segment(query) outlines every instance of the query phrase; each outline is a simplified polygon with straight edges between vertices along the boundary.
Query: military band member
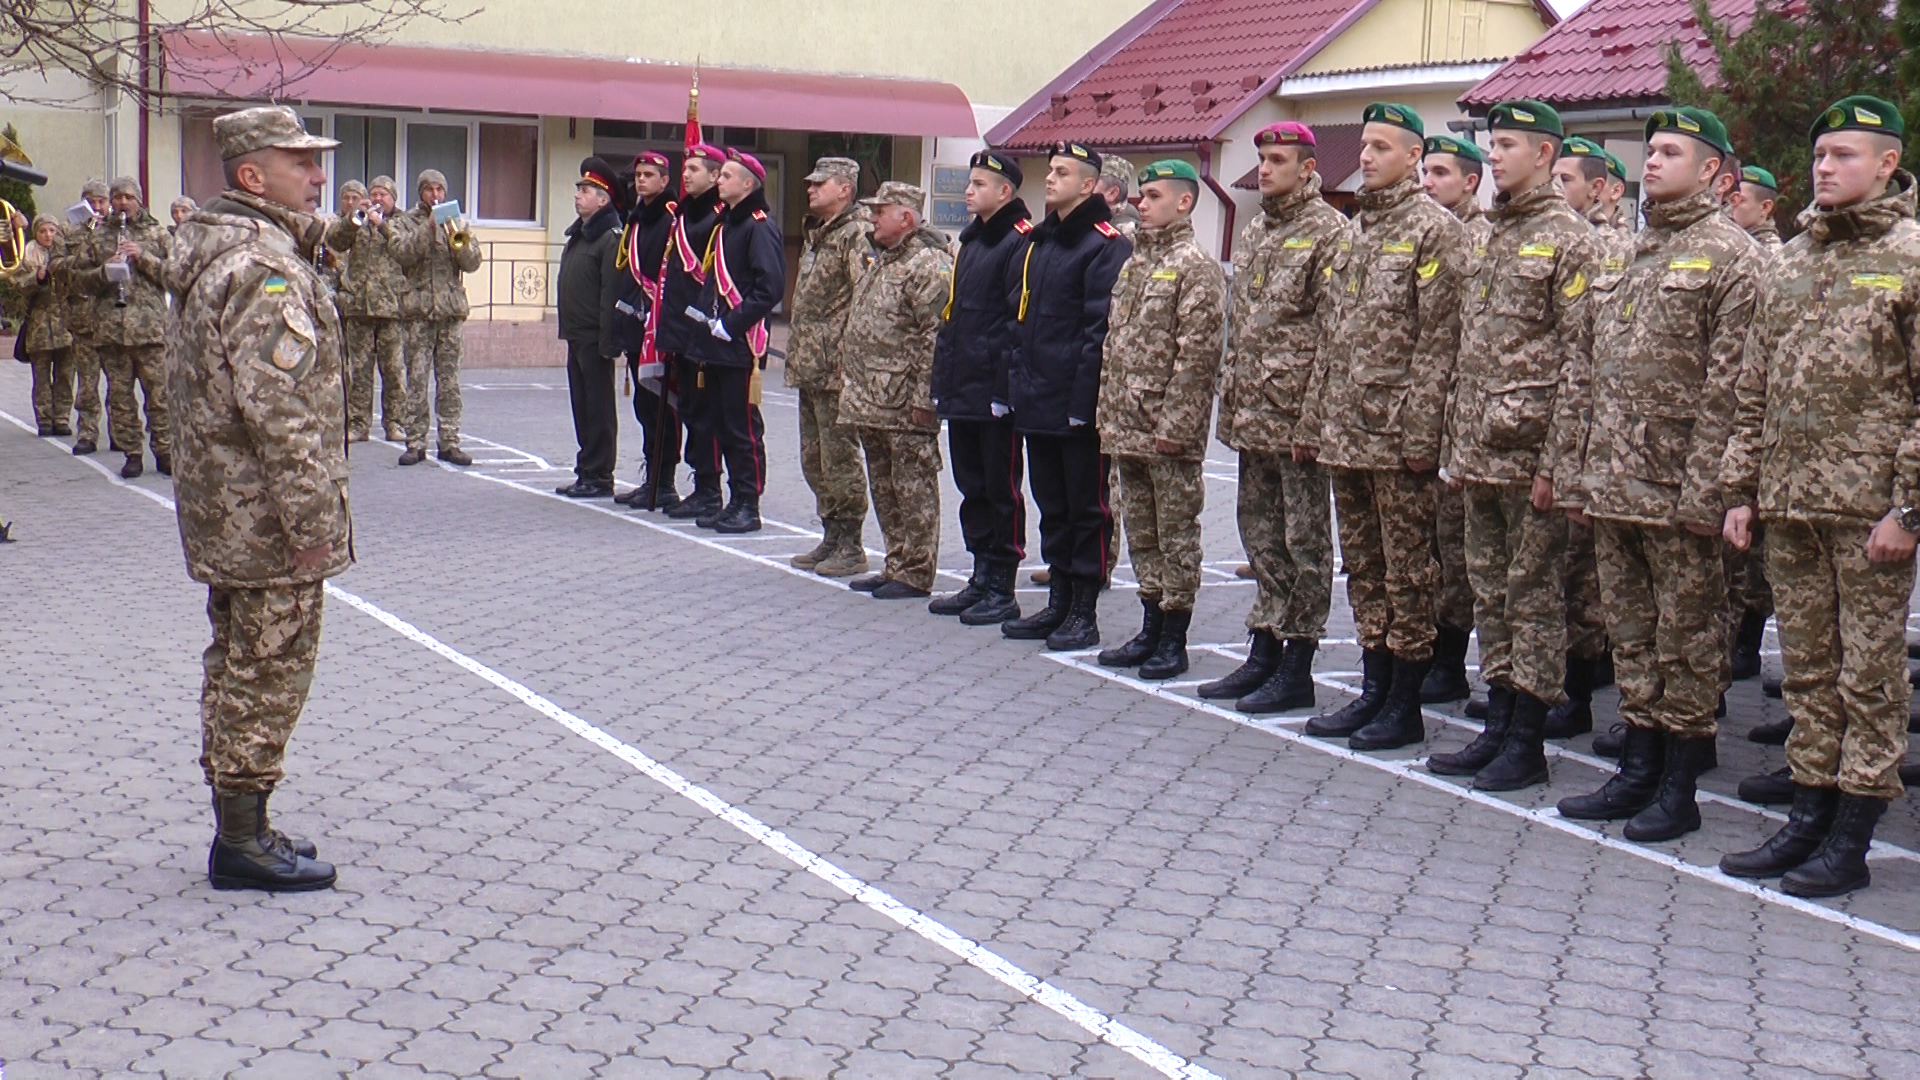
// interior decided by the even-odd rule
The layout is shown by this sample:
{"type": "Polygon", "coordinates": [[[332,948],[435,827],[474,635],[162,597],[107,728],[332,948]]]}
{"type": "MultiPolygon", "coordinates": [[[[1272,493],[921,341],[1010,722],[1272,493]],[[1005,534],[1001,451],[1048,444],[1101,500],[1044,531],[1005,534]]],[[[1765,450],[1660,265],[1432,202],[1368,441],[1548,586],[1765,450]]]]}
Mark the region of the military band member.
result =
{"type": "Polygon", "coordinates": [[[406,384],[404,352],[407,324],[401,320],[401,303],[407,291],[407,279],[396,258],[396,183],[387,176],[376,176],[366,190],[366,199],[348,211],[344,203],[350,188],[343,186],[343,221],[355,232],[340,279],[338,301],[345,328],[349,391],[348,416],[350,439],[357,441],[371,437],[375,379],[379,379],[381,422],[387,442],[403,442],[410,400],[406,384]]]}
{"type": "Polygon", "coordinates": [[[182,196],[174,199],[170,206],[170,216],[173,224],[169,229],[170,234],[176,232],[178,227],[199,207],[193,198],[182,196]]]}
{"type": "Polygon", "coordinates": [[[158,473],[172,475],[170,428],[163,369],[169,317],[164,271],[171,239],[165,228],[145,210],[140,183],[129,176],[111,182],[108,219],[89,233],[84,267],[73,280],[93,297],[91,332],[101,370],[105,373],[111,440],[126,455],[120,476],[134,479],[144,473],[143,449],[150,446],[158,473]]]}
{"type": "Polygon", "coordinates": [[[668,397],[669,360],[660,352],[655,314],[662,302],[662,272],[677,205],[670,193],[672,171],[670,160],[660,152],[648,150],[635,155],[632,165],[635,202],[625,221],[617,265],[624,276],[616,309],[633,388],[633,411],[643,431],[643,471],[640,484],[614,501],[635,508],[669,512],[679,505],[675,474],[681,459],[681,425],[678,411],[668,397]]]}
{"type": "Polygon", "coordinates": [[[709,276],[704,261],[712,233],[719,222],[720,194],[716,185],[727,154],[720,147],[702,143],[687,149],[681,176],[684,193],[672,215],[662,273],[662,295],[655,319],[656,347],[664,362],[671,365],[679,400],[679,417],[685,429],[685,458],[694,475],[694,491],[666,514],[675,520],[696,520],[715,516],[724,509],[717,433],[706,426],[708,418],[689,407],[698,379],[697,366],[687,354],[698,336],[708,333],[702,324],[683,317],[686,307],[697,302],[709,276]]]}
{"type": "Polygon", "coordinates": [[[434,207],[447,199],[446,177],[436,169],[425,169],[417,177],[415,205],[399,218],[395,253],[408,278],[401,315],[409,321],[406,349],[406,384],[408,391],[407,450],[399,461],[402,466],[424,462],[429,426],[437,426],[437,458],[458,466],[471,465],[473,459],[460,448],[460,423],[463,411],[460,377],[463,326],[470,310],[463,276],[478,271],[483,254],[461,218],[441,225],[433,216],[434,207]]]}
{"type": "Polygon", "coordinates": [[[52,272],[50,261],[60,235],[60,223],[51,216],[41,215],[32,222],[31,238],[8,281],[18,292],[26,308],[17,332],[20,347],[32,369],[32,400],[39,437],[70,436],[74,400],[74,378],[71,358],[72,337],[65,325],[65,298],[60,281],[52,272]]]}
{"type": "Polygon", "coordinates": [[[67,224],[61,231],[49,256],[50,274],[64,295],[65,326],[72,339],[71,351],[75,382],[74,400],[78,418],[72,454],[79,457],[96,453],[103,412],[101,402],[101,370],[95,331],[94,294],[81,277],[90,269],[93,234],[104,226],[110,198],[106,182],[90,179],[82,185],[81,198],[91,211],[91,216],[80,222],[67,224]]]}

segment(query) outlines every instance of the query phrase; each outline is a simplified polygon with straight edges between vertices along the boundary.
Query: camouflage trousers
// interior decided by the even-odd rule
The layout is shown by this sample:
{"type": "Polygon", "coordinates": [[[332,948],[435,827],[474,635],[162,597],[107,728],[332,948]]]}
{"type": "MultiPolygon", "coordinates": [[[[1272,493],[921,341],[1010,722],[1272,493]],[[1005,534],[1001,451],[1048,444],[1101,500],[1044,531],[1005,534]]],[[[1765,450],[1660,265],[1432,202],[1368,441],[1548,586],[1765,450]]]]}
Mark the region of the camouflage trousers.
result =
{"type": "Polygon", "coordinates": [[[1593,526],[1569,522],[1562,577],[1566,608],[1567,650],[1570,655],[1590,660],[1601,659],[1607,653],[1607,629],[1600,595],[1593,526]]]}
{"type": "Polygon", "coordinates": [[[397,320],[354,318],[344,319],[345,342],[348,365],[347,419],[349,436],[365,436],[371,431],[376,372],[381,384],[380,404],[382,421],[389,438],[405,429],[408,416],[404,361],[406,323],[397,320]]]}
{"type": "Polygon", "coordinates": [[[74,403],[78,416],[75,433],[77,439],[98,443],[100,437],[103,413],[101,401],[101,369],[97,345],[90,339],[75,333],[71,353],[74,376],[74,403]]]}
{"type": "Polygon", "coordinates": [[[201,697],[202,745],[201,762],[208,784],[221,793],[270,792],[284,776],[283,761],[286,744],[306,702],[316,662],[321,629],[324,583],[311,584],[259,589],[209,588],[207,612],[214,638],[203,654],[203,685],[201,697]]]}
{"type": "Polygon", "coordinates": [[[1481,676],[1488,682],[1523,692],[1551,705],[1565,701],[1566,613],[1562,579],[1569,521],[1563,511],[1556,509],[1543,513],[1532,508],[1530,484],[1501,485],[1468,483],[1460,494],[1464,496],[1465,551],[1475,597],[1474,626],[1479,637],[1481,676]]]}
{"type": "Polygon", "coordinates": [[[1753,542],[1745,553],[1729,547],[1729,602],[1732,620],[1736,627],[1743,616],[1749,613],[1771,618],[1775,613],[1774,599],[1767,572],[1767,559],[1764,550],[1766,528],[1756,521],[1753,527],[1753,542]]]}
{"type": "Polygon", "coordinates": [[[1685,738],[1711,737],[1717,733],[1715,714],[1728,660],[1724,632],[1725,581],[1720,536],[1698,537],[1678,526],[1650,526],[1602,519],[1594,523],[1598,577],[1621,697],[1618,715],[1627,723],[1685,738]]]}
{"type": "Polygon", "coordinates": [[[1433,484],[1436,502],[1434,552],[1439,568],[1439,584],[1436,596],[1436,623],[1463,632],[1473,631],[1476,606],[1476,593],[1469,574],[1466,544],[1466,512],[1464,491],[1455,491],[1446,483],[1433,484]]]}
{"type": "Polygon", "coordinates": [[[426,450],[428,432],[434,417],[438,418],[438,450],[459,448],[462,410],[460,379],[463,322],[459,319],[421,320],[407,322],[405,386],[407,390],[406,442],[409,449],[426,450]]]}
{"type": "Polygon", "coordinates": [[[895,431],[864,427],[841,429],[854,434],[864,452],[874,511],[886,546],[884,577],[930,592],[935,580],[940,542],[939,478],[942,462],[936,433],[895,431]]]}
{"type": "Polygon", "coordinates": [[[1414,664],[1430,661],[1435,638],[1434,603],[1439,571],[1433,553],[1435,476],[1400,470],[1331,469],[1348,595],[1359,643],[1367,650],[1390,650],[1397,658],[1414,664]]]}
{"type": "Polygon", "coordinates": [[[1324,634],[1330,608],[1334,561],[1331,498],[1326,470],[1316,463],[1295,463],[1287,453],[1240,452],[1237,515],[1239,535],[1257,584],[1257,596],[1246,620],[1249,631],[1265,631],[1277,637],[1318,642],[1324,634]]]}
{"type": "Polygon", "coordinates": [[[44,432],[52,430],[56,425],[64,427],[70,426],[74,402],[74,373],[70,349],[33,351],[29,355],[32,372],[32,401],[37,428],[44,432]]]}
{"type": "MultiPolygon", "coordinates": [[[[1107,573],[1106,580],[1110,582],[1113,569],[1118,566],[1123,545],[1125,526],[1121,514],[1112,514],[1107,544],[1106,561],[1107,573]]],[[[1108,489],[1110,502],[1115,505],[1124,505],[1124,497],[1121,488],[1121,473],[1116,459],[1109,457],[1108,489]]]]}
{"type": "Polygon", "coordinates": [[[1905,631],[1908,603],[1915,579],[1913,562],[1872,563],[1865,554],[1872,523],[1823,524],[1776,520],[1769,524],[1765,563],[1774,590],[1784,673],[1783,700],[1794,721],[1786,752],[1796,785],[1839,788],[1843,793],[1882,799],[1897,798],[1904,792],[1897,768],[1908,746],[1908,710],[1912,693],[1907,676],[1905,631]]]}
{"type": "Polygon", "coordinates": [[[101,365],[107,380],[107,404],[112,442],[125,454],[138,455],[149,441],[155,457],[170,456],[170,423],[166,399],[165,346],[160,344],[137,346],[102,344],[98,346],[101,365]],[[139,403],[144,402],[145,419],[144,438],[139,403]],[[136,402],[136,385],[140,401],[136,402]]]}
{"type": "Polygon", "coordinates": [[[823,522],[832,520],[865,521],[868,505],[860,442],[853,427],[836,427],[840,398],[840,391],[798,388],[801,468],[805,481],[815,497],[817,514],[823,522]]]}
{"type": "Polygon", "coordinates": [[[1203,560],[1200,519],[1205,499],[1204,463],[1164,457],[1115,457],[1114,461],[1120,478],[1121,509],[1128,549],[1142,601],[1157,600],[1161,611],[1192,611],[1197,596],[1203,560]]]}

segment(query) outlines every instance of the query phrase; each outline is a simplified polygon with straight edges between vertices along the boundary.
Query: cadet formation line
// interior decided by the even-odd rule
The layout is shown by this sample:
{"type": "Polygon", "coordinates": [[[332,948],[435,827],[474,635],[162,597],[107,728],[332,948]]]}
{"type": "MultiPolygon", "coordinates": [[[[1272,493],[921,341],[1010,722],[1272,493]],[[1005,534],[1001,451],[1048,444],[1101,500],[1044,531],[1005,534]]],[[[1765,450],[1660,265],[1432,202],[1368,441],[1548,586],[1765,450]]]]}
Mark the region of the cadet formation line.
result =
{"type": "MultiPolygon", "coordinates": [[[[1181,674],[1197,586],[1208,423],[1240,456],[1238,524],[1256,589],[1247,662],[1198,692],[1252,714],[1314,707],[1312,661],[1332,603],[1333,503],[1363,666],[1360,696],[1303,729],[1372,752],[1424,741],[1420,703],[1466,696],[1465,651],[1476,634],[1488,691],[1482,735],[1425,767],[1500,792],[1546,782],[1544,739],[1591,731],[1591,692],[1613,672],[1623,721],[1595,743],[1621,763],[1602,789],[1558,804],[1564,818],[1623,821],[1629,841],[1666,842],[1700,827],[1694,782],[1709,767],[1726,686],[1756,673],[1760,630],[1777,617],[1790,726],[1787,775],[1751,779],[1753,798],[1792,804],[1785,825],[1757,850],[1726,854],[1721,869],[1815,898],[1863,888],[1874,824],[1901,787],[1908,716],[1905,622],[1920,524],[1919,230],[1898,109],[1859,95],[1835,103],[1812,128],[1814,201],[1786,246],[1771,227],[1775,178],[1738,162],[1722,124],[1704,109],[1662,109],[1646,123],[1645,227],[1636,233],[1620,210],[1625,167],[1537,101],[1504,102],[1488,114],[1489,146],[1425,132],[1415,110],[1386,102],[1365,109],[1358,215],[1349,222],[1322,199],[1312,128],[1286,121],[1257,133],[1262,211],[1240,235],[1231,282],[1192,235],[1198,173],[1178,160],[1148,165],[1132,207],[1130,167],[1076,142],[1053,147],[1038,225],[1020,198],[1018,160],[992,149],[973,157],[959,251],[923,222],[924,191],[895,181],[856,203],[856,163],[825,157],[807,178],[810,221],[793,309],[785,378],[798,391],[802,467],[824,526],[821,544],[792,563],[883,599],[929,598],[937,566],[942,420],[973,575],[929,610],[1066,652],[1099,645],[1096,602],[1117,558],[1115,488],[1143,608],[1141,631],[1097,660],[1153,680],[1181,674]],[[1048,603],[1023,616],[1013,589],[1025,537],[1023,477],[1039,510],[1048,603]],[[884,567],[870,575],[861,533],[870,497],[887,547],[884,567]],[[1498,192],[1482,215],[1476,189],[1488,175],[1498,192]]],[[[25,337],[43,434],[67,434],[69,375],[80,382],[79,454],[98,439],[97,371],[107,372],[111,443],[141,472],[140,386],[157,467],[173,474],[190,574],[210,587],[202,752],[218,820],[208,871],[216,888],[324,889],[335,877],[310,844],[273,830],[265,810],[315,662],[323,581],[351,562],[344,446],[370,435],[374,373],[386,380],[381,419],[423,461],[432,373],[442,461],[470,464],[458,444],[458,329],[478,252],[461,224],[433,214],[445,184],[423,173],[416,208],[396,214],[391,181],[342,188],[342,217],[319,217],[321,140],[284,108],[255,108],[216,121],[230,190],[205,208],[177,207],[172,238],[141,210],[138,185],[88,186],[95,218],[64,229],[43,218],[18,280],[37,292],[25,337]]],[[[769,317],[785,283],[784,251],[750,153],[690,146],[675,199],[665,155],[641,153],[629,178],[595,157],[583,163],[556,292],[579,452],[568,497],[613,496],[616,364],[628,363],[646,444],[642,483],[617,501],[732,534],[757,531],[766,466],[759,400],[769,317]],[[673,486],[682,459],[696,479],[684,500],[673,486]]]]}

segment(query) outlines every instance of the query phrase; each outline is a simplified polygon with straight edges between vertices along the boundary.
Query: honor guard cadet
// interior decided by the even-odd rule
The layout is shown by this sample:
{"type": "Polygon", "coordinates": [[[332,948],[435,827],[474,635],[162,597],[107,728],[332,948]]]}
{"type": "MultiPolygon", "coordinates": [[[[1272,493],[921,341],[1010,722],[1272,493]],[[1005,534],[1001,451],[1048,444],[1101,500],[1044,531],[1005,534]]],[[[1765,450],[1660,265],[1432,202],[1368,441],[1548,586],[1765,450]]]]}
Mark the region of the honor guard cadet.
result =
{"type": "Polygon", "coordinates": [[[213,639],[203,655],[202,766],[213,793],[218,831],[207,860],[210,882],[215,889],[313,890],[333,885],[335,868],[315,859],[315,846],[272,829],[267,800],[284,776],[284,750],[309,694],[320,638],[325,579],[344,571],[351,560],[341,335],[337,312],[311,262],[320,230],[314,214],[325,179],[318,154],[339,144],[308,133],[292,109],[273,105],[228,114],[213,121],[229,188],[182,224],[167,275],[179,309],[167,356],[169,390],[177,421],[175,494],[180,533],[191,577],[207,585],[213,639]]]}
{"type": "Polygon", "coordinates": [[[58,241],[61,227],[55,218],[42,214],[32,222],[31,237],[16,268],[6,279],[19,293],[26,309],[17,333],[19,347],[32,369],[32,400],[39,437],[70,436],[74,400],[74,381],[71,358],[72,338],[65,325],[65,298],[49,263],[58,241]]]}
{"type": "Polygon", "coordinates": [[[65,326],[72,339],[71,349],[75,380],[75,401],[78,419],[73,454],[82,457],[96,452],[102,420],[100,359],[95,335],[94,296],[81,278],[89,268],[93,235],[103,227],[108,208],[109,192],[106,182],[90,179],[82,185],[81,198],[92,214],[83,221],[68,224],[57,237],[49,259],[50,274],[65,298],[65,326]]]}
{"type": "Polygon", "coordinates": [[[711,235],[719,222],[720,195],[717,183],[727,152],[704,142],[688,148],[682,167],[683,196],[673,213],[662,271],[661,301],[654,316],[657,349],[664,363],[671,366],[685,437],[685,458],[694,475],[694,492],[666,514],[675,520],[696,520],[717,515],[724,507],[717,433],[706,426],[707,418],[690,408],[699,380],[697,366],[688,354],[693,343],[708,332],[704,324],[684,317],[687,306],[696,304],[709,277],[705,259],[711,235]]]}
{"type": "Polygon", "coordinates": [[[1011,261],[1032,229],[1029,210],[1017,193],[1024,176],[1015,156],[985,149],[971,157],[965,202],[973,219],[960,234],[960,248],[934,349],[932,394],[938,416],[946,422],[952,479],[961,496],[959,519],[964,542],[973,559],[973,570],[965,587],[928,604],[933,615],[957,615],[965,625],[993,625],[1020,617],[1015,591],[1017,569],[1025,553],[1025,501],[1021,480],[1025,458],[1008,409],[1008,359],[1017,325],[1008,290],[1016,286],[1019,266],[1011,261]]]}
{"type": "Polygon", "coordinates": [[[672,169],[669,159],[659,151],[644,150],[632,159],[635,202],[625,221],[616,266],[621,275],[620,296],[614,308],[633,386],[633,411],[643,433],[643,473],[639,485],[613,501],[637,509],[670,511],[679,505],[675,474],[681,459],[680,414],[667,394],[668,360],[659,350],[656,320],[662,299],[662,272],[677,205],[670,195],[672,169]]]}
{"type": "Polygon", "coordinates": [[[1131,201],[1136,179],[1136,169],[1131,161],[1117,154],[1108,154],[1102,160],[1099,187],[1101,197],[1107,202],[1111,211],[1111,224],[1131,241],[1141,222],[1141,214],[1131,201]]]}
{"type": "Polygon", "coordinates": [[[925,193],[914,185],[890,180],[863,204],[871,210],[872,225],[864,269],[852,292],[843,341],[844,388],[837,406],[841,437],[854,439],[863,450],[874,509],[887,551],[882,573],[852,580],[850,587],[881,600],[926,598],[937,572],[940,532],[938,422],[931,395],[934,342],[951,285],[952,264],[945,235],[921,222],[925,193]]]}
{"type": "Polygon", "coordinates": [[[1111,221],[1111,208],[1096,190],[1104,159],[1083,144],[1067,142],[1052,146],[1045,187],[1048,215],[1026,238],[1008,289],[1017,324],[1009,362],[1008,396],[1016,429],[1024,436],[1030,489],[1039,510],[1042,555],[1048,566],[1049,603],[1040,611],[1002,624],[1002,634],[1016,640],[1044,640],[1052,651],[1076,650],[1098,644],[1097,599],[1108,572],[1112,526],[1108,460],[1101,450],[1095,422],[1103,351],[1113,286],[1133,247],[1111,221]]]}
{"type": "MultiPolygon", "coordinates": [[[[1466,565],[1464,493],[1447,484],[1435,484],[1436,520],[1434,551],[1440,574],[1435,606],[1436,630],[1433,665],[1420,691],[1421,703],[1441,703],[1468,699],[1471,690],[1466,671],[1466,658],[1474,625],[1474,596],[1466,565]]],[[[1422,159],[1423,190],[1437,202],[1449,209],[1465,225],[1474,267],[1485,254],[1493,225],[1478,200],[1486,169],[1485,154],[1474,141],[1446,135],[1427,136],[1422,159]]]]}
{"type": "Polygon", "coordinates": [[[824,535],[814,549],[791,557],[791,565],[833,577],[850,577],[867,569],[863,532],[867,508],[866,484],[857,430],[837,426],[842,385],[843,337],[847,331],[854,287],[874,253],[867,236],[871,227],[854,202],[860,166],[850,158],[822,157],[806,179],[810,219],[795,288],[785,369],[786,383],[797,391],[802,474],[814,496],[824,535]]]}
{"type": "Polygon", "coordinates": [[[574,483],[558,488],[555,493],[572,498],[612,498],[618,441],[618,404],[613,375],[621,352],[615,306],[620,287],[618,260],[623,208],[618,201],[622,182],[606,160],[595,156],[582,160],[574,198],[576,221],[567,228],[556,284],[558,337],[566,344],[569,397],[577,445],[574,483]]]}
{"type": "Polygon", "coordinates": [[[1805,898],[1839,895],[1869,885],[1868,851],[1875,826],[1890,801],[1904,794],[1898,766],[1907,747],[1908,699],[1905,631],[1920,521],[1920,237],[1915,221],[1916,179],[1900,167],[1904,120],[1892,102],[1859,95],[1836,102],[1812,125],[1814,207],[1799,219],[1806,229],[1780,251],[1762,291],[1738,387],[1738,412],[1722,469],[1729,506],[1723,535],[1736,548],[1749,548],[1756,519],[1767,524],[1765,557],[1776,597],[1785,702],[1795,722],[1787,745],[1793,804],[1786,824],[1756,850],[1725,855],[1720,869],[1741,878],[1782,875],[1781,890],[1805,898]]]}
{"type": "Polygon", "coordinates": [[[1331,465],[1341,549],[1363,662],[1362,695],[1339,712],[1310,720],[1305,729],[1316,736],[1347,736],[1353,750],[1392,749],[1425,739],[1418,695],[1432,660],[1435,632],[1434,603],[1439,568],[1433,556],[1435,472],[1442,449],[1448,381],[1458,353],[1461,285],[1472,261],[1464,225],[1420,189],[1418,170],[1425,132],[1420,116],[1404,104],[1376,103],[1363,110],[1360,210],[1338,242],[1329,267],[1337,308],[1325,338],[1342,346],[1317,352],[1315,378],[1305,396],[1315,422],[1305,427],[1302,454],[1331,465]]]}
{"type": "Polygon", "coordinates": [[[1228,343],[1221,383],[1217,433],[1221,442],[1238,452],[1237,526],[1258,591],[1245,620],[1250,636],[1249,657],[1236,671],[1197,688],[1201,698],[1234,700],[1237,710],[1255,714],[1310,707],[1316,702],[1311,667],[1330,610],[1334,563],[1329,482],[1323,466],[1294,456],[1300,423],[1306,391],[1323,338],[1323,318],[1333,306],[1326,291],[1328,267],[1347,220],[1322,198],[1315,132],[1305,124],[1287,120],[1255,133],[1262,210],[1243,230],[1235,247],[1228,343]]]}
{"type": "Polygon", "coordinates": [[[1685,107],[1657,110],[1647,123],[1647,224],[1624,275],[1595,282],[1591,390],[1585,396],[1584,514],[1593,519],[1600,584],[1627,729],[1618,774],[1592,795],[1560,800],[1559,812],[1570,819],[1627,820],[1625,836],[1636,841],[1670,840],[1699,828],[1695,779],[1715,762],[1716,708],[1727,658],[1724,624],[1726,597],[1720,529],[1726,510],[1719,471],[1732,419],[1734,386],[1754,309],[1759,249],[1721,210],[1711,185],[1730,149],[1722,123],[1708,110],[1685,107]]]}
{"type": "Polygon", "coordinates": [[[1568,522],[1554,491],[1576,487],[1579,415],[1568,405],[1567,372],[1586,367],[1590,344],[1589,291],[1598,261],[1598,244],[1588,223],[1570,207],[1552,173],[1564,133],[1558,112],[1536,100],[1497,104],[1487,115],[1495,187],[1491,234],[1467,285],[1459,354],[1451,380],[1445,463],[1449,484],[1465,496],[1465,552],[1474,594],[1482,676],[1489,686],[1489,714],[1481,734],[1459,752],[1429,756],[1431,772],[1471,777],[1475,789],[1508,792],[1547,781],[1543,728],[1549,707],[1564,699],[1565,619],[1562,579],[1568,522]]]}
{"type": "Polygon", "coordinates": [[[163,368],[169,316],[164,271],[172,239],[165,228],[147,212],[138,180],[124,176],[111,182],[107,220],[89,232],[84,268],[74,276],[76,284],[94,297],[91,329],[100,367],[106,376],[111,443],[126,455],[120,475],[127,479],[144,473],[143,449],[150,446],[160,475],[172,475],[169,417],[163,368]],[[140,422],[143,405],[146,424],[140,422]]]}
{"type": "Polygon", "coordinates": [[[410,395],[406,435],[407,449],[398,463],[409,466],[424,461],[429,427],[437,420],[437,458],[460,467],[472,464],[472,459],[460,447],[459,430],[463,409],[460,380],[463,326],[470,310],[462,275],[478,271],[482,260],[481,250],[461,217],[441,223],[433,211],[447,197],[446,177],[436,169],[425,169],[418,176],[415,205],[400,218],[396,254],[407,275],[407,289],[402,302],[402,314],[409,322],[406,350],[406,384],[410,395]]]}
{"type": "Polygon", "coordinates": [[[395,210],[398,190],[392,177],[376,176],[368,186],[365,203],[344,217],[355,233],[342,275],[338,302],[345,327],[349,368],[348,420],[350,436],[355,442],[370,437],[373,426],[374,383],[379,379],[380,422],[387,442],[404,442],[409,404],[404,357],[407,324],[401,320],[401,304],[407,290],[406,277],[396,258],[395,210]]]}
{"type": "Polygon", "coordinates": [[[1202,555],[1200,517],[1205,498],[1204,457],[1225,329],[1225,277],[1217,261],[1197,246],[1190,218],[1201,188],[1197,171],[1185,161],[1164,160],[1141,170],[1141,223],[1134,233],[1134,248],[1114,287],[1101,373],[1097,426],[1102,448],[1116,460],[1121,479],[1125,531],[1143,610],[1142,631],[1126,643],[1097,655],[1102,667],[1137,667],[1140,679],[1165,680],[1188,670],[1187,637],[1201,576],[1202,555]]]}
{"type": "Polygon", "coordinates": [[[761,373],[765,363],[768,341],[766,319],[785,294],[784,240],[770,216],[764,192],[765,168],[754,156],[730,149],[715,185],[723,207],[706,246],[707,281],[695,304],[681,311],[682,320],[694,321],[696,330],[687,351],[693,367],[693,383],[680,389],[703,430],[714,433],[732,497],[724,508],[695,519],[698,526],[729,534],[753,533],[762,527],[758,509],[766,472],[764,423],[759,406],[761,373]]]}

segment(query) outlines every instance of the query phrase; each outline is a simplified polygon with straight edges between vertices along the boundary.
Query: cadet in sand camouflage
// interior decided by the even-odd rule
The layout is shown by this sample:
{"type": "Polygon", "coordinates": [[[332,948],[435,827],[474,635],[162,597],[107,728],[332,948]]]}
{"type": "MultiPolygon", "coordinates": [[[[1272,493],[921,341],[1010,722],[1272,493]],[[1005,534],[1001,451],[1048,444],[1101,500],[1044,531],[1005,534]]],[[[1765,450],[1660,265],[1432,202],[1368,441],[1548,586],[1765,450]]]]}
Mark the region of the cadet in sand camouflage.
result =
{"type": "Polygon", "coordinates": [[[163,366],[169,318],[164,272],[171,241],[168,231],[145,210],[138,181],[123,176],[111,184],[111,210],[108,220],[90,233],[85,271],[77,276],[78,283],[95,297],[92,318],[93,338],[107,383],[107,404],[112,442],[129,457],[122,476],[140,475],[143,445],[150,445],[160,472],[171,472],[169,425],[163,366]],[[123,287],[110,279],[122,264],[130,277],[123,287]],[[135,392],[136,384],[147,417],[144,433],[135,392]]]}
{"type": "Polygon", "coordinates": [[[837,423],[854,433],[864,451],[873,504],[888,552],[882,576],[898,588],[875,590],[877,599],[927,596],[935,580],[940,535],[938,422],[931,394],[933,346],[950,288],[952,261],[944,234],[918,222],[926,196],[914,185],[890,181],[865,203],[876,210],[871,259],[855,287],[843,343],[843,381],[837,423]]]}
{"type": "Polygon", "coordinates": [[[53,279],[65,298],[65,326],[72,338],[71,353],[75,379],[75,404],[78,415],[75,454],[88,453],[98,443],[103,414],[100,389],[101,372],[94,334],[94,296],[79,278],[89,267],[93,231],[100,228],[108,205],[108,188],[103,181],[89,180],[82,186],[82,200],[90,205],[95,216],[84,222],[63,227],[48,258],[53,279]]]}
{"type": "Polygon", "coordinates": [[[821,158],[807,178],[810,209],[817,200],[824,218],[808,230],[795,288],[785,372],[786,383],[798,391],[802,474],[816,500],[816,510],[829,535],[818,555],[823,559],[836,525],[858,536],[867,512],[866,480],[859,445],[850,432],[836,428],[842,385],[842,349],[854,287],[874,252],[867,238],[871,227],[862,208],[853,201],[859,166],[848,158],[821,158]]]}
{"type": "Polygon", "coordinates": [[[462,350],[462,328],[470,311],[463,276],[479,270],[483,254],[469,233],[459,232],[465,241],[456,248],[452,242],[459,225],[435,223],[432,203],[424,195],[431,188],[445,196],[445,177],[431,168],[421,173],[416,190],[423,195],[410,210],[394,219],[395,232],[394,255],[406,274],[407,288],[402,300],[402,317],[408,321],[405,380],[409,397],[406,437],[409,452],[424,455],[429,427],[437,416],[437,453],[445,460],[467,457],[460,449],[459,429],[463,408],[459,379],[462,350]]]}

